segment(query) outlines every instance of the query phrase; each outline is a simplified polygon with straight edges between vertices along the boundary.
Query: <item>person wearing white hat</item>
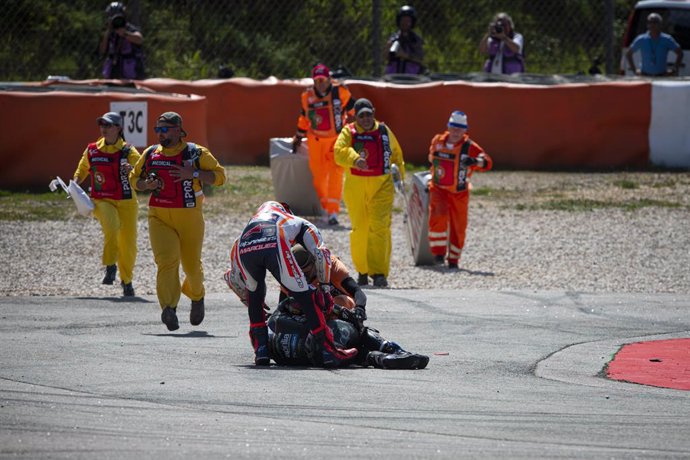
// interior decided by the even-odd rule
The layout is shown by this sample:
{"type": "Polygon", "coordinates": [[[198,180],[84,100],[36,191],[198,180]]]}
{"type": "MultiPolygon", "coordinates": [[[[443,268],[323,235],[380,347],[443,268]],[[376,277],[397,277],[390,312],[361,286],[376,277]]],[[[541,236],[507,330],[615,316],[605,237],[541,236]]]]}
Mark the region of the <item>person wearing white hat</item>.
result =
{"type": "Polygon", "coordinates": [[[95,206],[94,215],[100,222],[104,237],[102,261],[106,268],[102,284],[113,285],[118,267],[124,296],[135,296],[132,283],[133,273],[137,252],[137,220],[138,206],[135,192],[130,181],[129,173],[140,158],[140,154],[135,147],[125,142],[121,115],[115,112],[109,112],[96,119],[102,136],[95,142],[88,145],[83,153],[73,177],[74,182],[79,183],[85,180],[89,174],[91,178],[90,194],[95,206]]]}
{"type": "Polygon", "coordinates": [[[429,246],[437,264],[444,263],[447,253],[448,268],[457,269],[464,245],[466,232],[469,198],[471,186],[469,179],[474,171],[489,171],[492,167],[493,161],[478,144],[471,140],[467,134],[468,126],[467,115],[461,111],[453,111],[449,118],[446,131],[434,136],[431,142],[428,158],[431,165],[431,177],[429,185],[429,246]]]}

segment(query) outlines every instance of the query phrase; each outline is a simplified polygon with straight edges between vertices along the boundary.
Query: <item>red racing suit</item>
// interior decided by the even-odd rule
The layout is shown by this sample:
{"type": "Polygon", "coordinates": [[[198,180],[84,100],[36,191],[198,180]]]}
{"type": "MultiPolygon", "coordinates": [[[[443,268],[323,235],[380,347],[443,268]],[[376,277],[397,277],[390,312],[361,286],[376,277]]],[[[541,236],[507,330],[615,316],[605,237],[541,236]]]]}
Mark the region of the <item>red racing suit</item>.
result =
{"type": "Polygon", "coordinates": [[[431,142],[428,158],[431,164],[431,178],[429,186],[430,195],[429,208],[429,243],[432,254],[436,256],[447,256],[448,263],[458,264],[465,241],[467,222],[469,198],[471,187],[469,180],[474,170],[487,171],[491,169],[493,164],[492,160],[479,145],[472,141],[466,133],[455,145],[447,143],[448,131],[435,136],[431,142]],[[484,159],[484,163],[481,167],[477,165],[463,166],[463,159],[469,157],[476,159],[480,157],[484,159]]]}

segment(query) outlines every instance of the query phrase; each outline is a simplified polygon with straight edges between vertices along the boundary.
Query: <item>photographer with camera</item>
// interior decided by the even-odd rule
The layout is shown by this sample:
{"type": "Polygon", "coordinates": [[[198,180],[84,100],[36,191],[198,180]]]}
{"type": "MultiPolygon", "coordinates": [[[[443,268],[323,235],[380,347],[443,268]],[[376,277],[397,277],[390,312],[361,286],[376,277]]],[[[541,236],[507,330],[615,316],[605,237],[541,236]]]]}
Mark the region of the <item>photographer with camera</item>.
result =
{"type": "Polygon", "coordinates": [[[105,11],[107,17],[106,28],[99,46],[99,54],[105,57],[102,74],[105,79],[146,79],[143,61],[143,53],[142,49],[143,37],[139,29],[127,21],[125,14],[125,5],[120,2],[111,2],[105,11]]]}
{"type": "Polygon", "coordinates": [[[502,12],[497,14],[489,25],[488,31],[481,40],[479,46],[480,53],[489,56],[484,65],[483,71],[488,73],[501,74],[511,74],[524,72],[523,44],[524,40],[522,35],[514,31],[514,24],[511,17],[506,13],[502,12]]]}
{"type": "Polygon", "coordinates": [[[389,37],[385,48],[387,55],[387,65],[385,69],[385,74],[422,74],[425,70],[423,62],[424,57],[423,42],[422,38],[412,30],[415,26],[417,21],[417,16],[415,8],[408,5],[401,7],[396,16],[396,22],[399,29],[389,37]]]}

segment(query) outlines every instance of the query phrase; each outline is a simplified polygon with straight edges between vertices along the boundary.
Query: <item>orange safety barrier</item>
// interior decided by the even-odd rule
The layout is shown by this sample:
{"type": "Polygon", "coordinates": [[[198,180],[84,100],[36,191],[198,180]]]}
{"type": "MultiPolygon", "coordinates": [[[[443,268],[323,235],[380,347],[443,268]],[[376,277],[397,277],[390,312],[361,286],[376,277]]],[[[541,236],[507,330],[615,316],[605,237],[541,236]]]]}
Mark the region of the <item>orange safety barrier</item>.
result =
{"type": "MultiPolygon", "coordinates": [[[[351,80],[345,81],[355,98],[367,97],[375,104],[377,118],[388,124],[399,139],[407,162],[423,165],[427,163],[428,146],[433,135],[444,130],[451,110],[464,110],[469,116],[470,134],[493,158],[497,169],[616,168],[646,166],[649,160],[649,130],[651,115],[651,83],[639,81],[541,86],[493,83],[444,82],[410,85],[351,80]]],[[[42,184],[55,175],[70,176],[84,147],[98,135],[94,119],[108,110],[110,101],[148,101],[148,126],[152,126],[156,116],[163,111],[174,110],[181,114],[190,140],[208,147],[223,164],[268,164],[269,138],[292,136],[296,129],[300,93],[312,80],[281,81],[274,78],[258,81],[245,78],[225,80],[182,81],[167,79],[152,79],[134,82],[138,88],[150,89],[158,94],[112,92],[88,93],[58,91],[38,93],[13,91],[0,92],[0,120],[8,134],[0,145],[0,157],[4,165],[0,172],[0,187],[16,187],[42,184]]],[[[94,85],[103,81],[73,82],[94,85]]]]}
{"type": "Polygon", "coordinates": [[[235,78],[227,80],[204,80],[189,82],[167,79],[150,79],[139,82],[140,86],[158,91],[199,94],[205,96],[208,102],[208,136],[210,150],[222,164],[268,164],[270,138],[292,136],[296,131],[296,126],[300,108],[300,94],[311,80],[295,81],[282,81],[272,78],[261,81],[244,78],[235,78]]]}
{"type": "MultiPolygon", "coordinates": [[[[37,92],[8,91],[0,93],[0,122],[5,133],[0,144],[0,188],[36,187],[47,186],[50,180],[58,175],[67,180],[71,178],[88,143],[96,140],[100,134],[95,120],[110,109],[110,102],[125,101],[146,101],[148,116],[145,126],[151,130],[159,113],[171,110],[179,112],[184,119],[184,127],[189,135],[189,139],[202,145],[207,145],[206,99],[196,95],[189,96],[112,92],[77,92],[69,91],[37,92]]],[[[148,137],[153,144],[157,141],[152,130],[148,137]]]]}
{"type": "MultiPolygon", "coordinates": [[[[426,165],[429,143],[434,134],[444,129],[450,112],[458,108],[469,115],[470,135],[493,156],[497,168],[532,169],[641,167],[647,165],[649,147],[648,134],[651,112],[651,85],[647,82],[625,82],[539,86],[487,83],[437,82],[412,86],[350,80],[345,82],[355,98],[364,97],[370,98],[376,107],[377,117],[391,127],[401,143],[406,161],[426,165]]],[[[273,79],[258,81],[242,78],[226,80],[207,80],[192,82],[162,79],[140,81],[141,86],[160,91],[202,94],[208,98],[209,141],[212,151],[224,163],[247,164],[265,163],[268,155],[268,140],[273,137],[290,136],[294,133],[299,104],[299,94],[311,80],[281,81],[273,79]]]]}
{"type": "Polygon", "coordinates": [[[413,87],[398,85],[349,82],[348,86],[354,95],[370,99],[376,108],[376,117],[389,125],[398,139],[403,149],[405,160],[417,164],[425,164],[432,135],[445,130],[450,113],[454,110],[461,110],[468,114],[469,135],[492,156],[495,168],[536,169],[569,168],[605,168],[638,167],[647,165],[649,148],[648,135],[651,113],[651,85],[647,82],[580,84],[545,86],[455,82],[430,83],[413,87]]]}

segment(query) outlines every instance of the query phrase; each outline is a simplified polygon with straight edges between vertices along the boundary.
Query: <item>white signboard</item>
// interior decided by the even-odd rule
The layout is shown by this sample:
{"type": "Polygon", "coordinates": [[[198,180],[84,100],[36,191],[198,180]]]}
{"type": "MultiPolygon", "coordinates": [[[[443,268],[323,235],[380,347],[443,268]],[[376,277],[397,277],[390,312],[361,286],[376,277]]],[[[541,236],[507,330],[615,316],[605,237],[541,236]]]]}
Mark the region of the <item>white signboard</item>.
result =
{"type": "Polygon", "coordinates": [[[148,121],[147,112],[147,102],[135,102],[110,102],[111,111],[119,113],[123,119],[123,129],[126,141],[138,148],[148,146],[147,137],[147,125],[148,121]]]}

